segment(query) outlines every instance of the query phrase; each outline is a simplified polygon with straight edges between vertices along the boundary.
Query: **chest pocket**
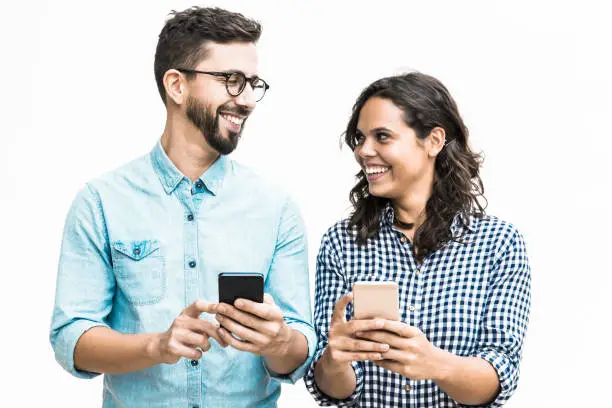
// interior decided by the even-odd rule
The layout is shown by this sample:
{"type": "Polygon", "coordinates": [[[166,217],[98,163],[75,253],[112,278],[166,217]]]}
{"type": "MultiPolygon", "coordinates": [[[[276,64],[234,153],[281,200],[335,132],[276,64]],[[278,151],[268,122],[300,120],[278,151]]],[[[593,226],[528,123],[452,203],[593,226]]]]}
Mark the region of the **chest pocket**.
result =
{"type": "Polygon", "coordinates": [[[119,289],[130,303],[142,305],[157,303],[164,297],[166,287],[164,261],[162,250],[157,240],[145,240],[143,241],[117,241],[112,244],[113,269],[119,289]]]}

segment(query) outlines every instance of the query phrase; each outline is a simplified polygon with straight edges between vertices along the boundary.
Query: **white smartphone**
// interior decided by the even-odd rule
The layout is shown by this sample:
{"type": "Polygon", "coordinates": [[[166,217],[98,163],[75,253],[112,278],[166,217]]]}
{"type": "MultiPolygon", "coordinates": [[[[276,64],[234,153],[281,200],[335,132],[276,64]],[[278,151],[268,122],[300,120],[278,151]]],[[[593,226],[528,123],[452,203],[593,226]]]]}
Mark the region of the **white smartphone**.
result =
{"type": "Polygon", "coordinates": [[[397,282],[377,281],[379,282],[355,282],[353,286],[354,319],[364,319],[381,318],[398,321],[400,320],[399,309],[399,292],[397,282]]]}

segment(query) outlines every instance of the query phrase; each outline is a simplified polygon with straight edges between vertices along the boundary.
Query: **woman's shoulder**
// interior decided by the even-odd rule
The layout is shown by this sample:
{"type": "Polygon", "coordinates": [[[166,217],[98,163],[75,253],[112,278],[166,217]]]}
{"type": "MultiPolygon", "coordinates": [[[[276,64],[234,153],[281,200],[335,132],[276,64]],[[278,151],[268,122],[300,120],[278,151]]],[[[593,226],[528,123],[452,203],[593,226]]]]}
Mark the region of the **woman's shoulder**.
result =
{"type": "Polygon", "coordinates": [[[520,234],[515,224],[506,220],[500,218],[494,215],[487,214],[479,217],[474,216],[470,217],[470,229],[478,234],[493,237],[497,237],[510,238],[520,234]]]}
{"type": "Polygon", "coordinates": [[[350,220],[347,218],[338,221],[333,224],[327,229],[326,236],[331,237],[337,237],[335,238],[345,237],[349,236],[354,228],[350,226],[350,220]]]}
{"type": "Polygon", "coordinates": [[[337,252],[342,252],[344,248],[351,247],[355,244],[356,238],[356,227],[351,225],[350,224],[350,219],[346,218],[336,222],[329,227],[322,237],[321,246],[331,247],[337,252]]]}
{"type": "Polygon", "coordinates": [[[488,243],[493,252],[498,253],[511,246],[523,246],[523,237],[514,223],[508,221],[493,215],[488,214],[483,216],[470,218],[470,230],[476,235],[477,241],[484,241],[488,243]]]}

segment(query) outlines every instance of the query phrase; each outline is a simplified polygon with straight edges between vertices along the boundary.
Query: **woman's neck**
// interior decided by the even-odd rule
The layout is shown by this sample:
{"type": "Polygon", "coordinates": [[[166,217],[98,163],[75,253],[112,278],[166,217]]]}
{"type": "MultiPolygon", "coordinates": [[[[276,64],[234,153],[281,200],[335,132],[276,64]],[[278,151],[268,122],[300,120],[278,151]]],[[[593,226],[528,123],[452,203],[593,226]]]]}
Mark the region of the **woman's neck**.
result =
{"type": "Polygon", "coordinates": [[[401,197],[397,199],[392,199],[392,204],[394,209],[395,219],[394,225],[412,241],[413,241],[415,231],[426,221],[426,205],[431,195],[431,186],[427,189],[423,188],[419,189],[413,189],[407,192],[401,197]]]}

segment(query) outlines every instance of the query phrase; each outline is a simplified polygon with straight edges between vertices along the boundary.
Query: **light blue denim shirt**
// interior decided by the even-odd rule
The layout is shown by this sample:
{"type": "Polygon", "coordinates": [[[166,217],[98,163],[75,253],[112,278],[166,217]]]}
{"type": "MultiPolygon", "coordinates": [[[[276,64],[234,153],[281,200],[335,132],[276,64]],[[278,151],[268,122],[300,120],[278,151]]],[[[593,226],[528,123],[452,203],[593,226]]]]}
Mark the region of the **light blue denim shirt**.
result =
{"type": "MultiPolygon", "coordinates": [[[[282,311],[287,324],[305,335],[309,349],[307,360],[290,375],[278,375],[268,370],[262,357],[228,347],[224,349],[211,339],[212,347],[198,362],[183,358],[174,365],[163,364],[128,374],[104,376],[103,407],[267,407],[276,405],[282,381],[295,382],[304,375],[316,346],[316,336],[312,326],[306,236],[302,219],[296,206],[287,196],[226,156],[222,156],[193,184],[169,160],[159,141],[151,153],[89,183],[78,193],[68,214],[63,236],[50,338],[58,362],[76,377],[90,378],[99,374],[75,370],[73,356],[75,345],[85,331],[95,326],[106,326],[125,334],[164,332],[183,309],[197,299],[218,302],[218,274],[222,272],[261,272],[265,278],[265,292],[271,294],[282,311]]],[[[203,319],[214,319],[211,315],[203,314],[203,319]]]]}

